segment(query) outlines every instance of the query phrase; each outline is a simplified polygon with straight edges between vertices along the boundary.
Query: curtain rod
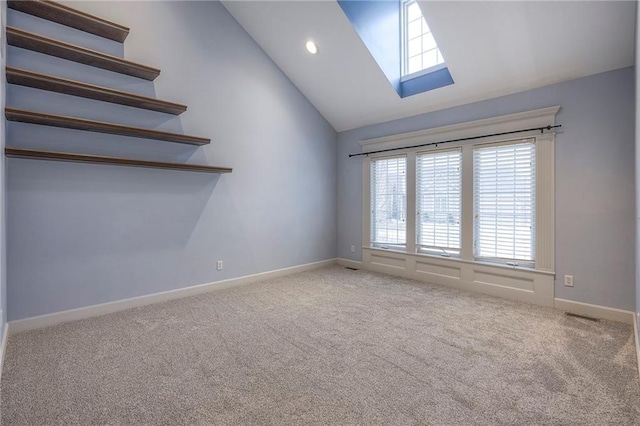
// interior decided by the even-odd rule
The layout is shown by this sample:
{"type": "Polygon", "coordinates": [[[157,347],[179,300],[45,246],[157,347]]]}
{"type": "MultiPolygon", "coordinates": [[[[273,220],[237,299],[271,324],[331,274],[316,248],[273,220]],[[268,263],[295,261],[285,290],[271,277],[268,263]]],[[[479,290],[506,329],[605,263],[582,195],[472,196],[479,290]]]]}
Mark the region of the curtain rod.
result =
{"type": "Polygon", "coordinates": [[[561,127],[563,125],[548,125],[548,126],[505,132],[462,138],[449,140],[438,142],[428,143],[404,147],[392,148],[368,152],[365,153],[349,154],[349,157],[353,157],[399,150],[400,150],[424,147],[455,142],[465,141],[497,136],[534,131],[539,131],[543,134],[545,130],[549,130],[561,127]]]}

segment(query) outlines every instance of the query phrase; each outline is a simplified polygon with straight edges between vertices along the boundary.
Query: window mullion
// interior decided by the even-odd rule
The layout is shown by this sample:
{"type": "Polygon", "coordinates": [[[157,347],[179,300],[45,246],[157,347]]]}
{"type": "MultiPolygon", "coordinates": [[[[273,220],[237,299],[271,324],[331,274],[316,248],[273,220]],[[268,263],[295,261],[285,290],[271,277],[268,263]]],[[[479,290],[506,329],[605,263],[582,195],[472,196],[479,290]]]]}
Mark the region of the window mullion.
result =
{"type": "Polygon", "coordinates": [[[407,235],[407,239],[406,241],[408,253],[416,253],[416,216],[417,212],[416,203],[417,196],[416,191],[416,155],[414,151],[407,154],[407,230],[406,228],[407,235]]]}
{"type": "Polygon", "coordinates": [[[461,192],[462,196],[461,237],[461,259],[470,261],[474,259],[473,247],[474,235],[473,182],[473,146],[464,146],[462,149],[462,179],[461,192]]]}
{"type": "Polygon", "coordinates": [[[371,202],[371,186],[373,181],[373,177],[371,174],[371,162],[368,156],[363,159],[363,181],[362,202],[364,214],[363,215],[362,238],[362,243],[363,247],[369,247],[371,244],[372,225],[371,220],[372,211],[371,202]]]}

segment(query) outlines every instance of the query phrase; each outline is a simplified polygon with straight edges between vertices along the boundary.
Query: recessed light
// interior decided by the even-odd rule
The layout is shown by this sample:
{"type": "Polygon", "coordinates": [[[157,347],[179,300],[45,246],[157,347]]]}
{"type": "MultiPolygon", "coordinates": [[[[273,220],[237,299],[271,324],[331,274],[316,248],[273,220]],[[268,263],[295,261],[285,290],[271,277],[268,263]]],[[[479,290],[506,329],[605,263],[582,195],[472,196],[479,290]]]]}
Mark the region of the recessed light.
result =
{"type": "Polygon", "coordinates": [[[312,54],[316,54],[318,52],[318,48],[315,42],[311,40],[310,40],[306,42],[305,46],[308,52],[312,54]]]}

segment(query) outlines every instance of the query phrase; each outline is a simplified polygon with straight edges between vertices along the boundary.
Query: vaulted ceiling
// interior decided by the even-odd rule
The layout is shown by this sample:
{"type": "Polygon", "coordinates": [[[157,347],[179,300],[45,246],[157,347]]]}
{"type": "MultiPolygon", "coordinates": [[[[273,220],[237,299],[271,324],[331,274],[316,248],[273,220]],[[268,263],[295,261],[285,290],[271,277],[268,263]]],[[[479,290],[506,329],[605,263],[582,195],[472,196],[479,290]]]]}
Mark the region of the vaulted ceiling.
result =
{"type": "Polygon", "coordinates": [[[528,1],[506,2],[474,1],[421,1],[420,5],[446,60],[456,84],[401,99],[381,71],[336,1],[224,1],[228,10],[290,79],[336,129],[341,131],[504,95],[632,65],[634,60],[635,1],[528,1]],[[316,40],[320,53],[311,56],[303,47],[308,39],[316,40]]]}

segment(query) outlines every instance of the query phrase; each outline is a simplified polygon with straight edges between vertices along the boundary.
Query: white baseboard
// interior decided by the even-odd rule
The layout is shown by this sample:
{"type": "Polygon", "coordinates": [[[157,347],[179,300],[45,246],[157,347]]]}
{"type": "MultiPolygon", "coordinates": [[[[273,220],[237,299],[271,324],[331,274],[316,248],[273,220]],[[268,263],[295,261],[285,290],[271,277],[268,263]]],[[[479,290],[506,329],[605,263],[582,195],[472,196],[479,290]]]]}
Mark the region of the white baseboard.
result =
{"type": "Polygon", "coordinates": [[[42,328],[64,323],[112,313],[146,305],[153,304],[219,290],[245,285],[259,281],[276,278],[311,270],[335,264],[337,259],[325,260],[266,272],[183,288],[111,302],[84,307],[23,319],[10,322],[12,334],[24,331],[42,328]]]}
{"type": "Polygon", "coordinates": [[[634,312],[585,303],[583,303],[564,299],[554,298],[554,308],[577,314],[624,323],[631,325],[635,323],[635,318],[636,316],[634,312]]]}
{"type": "Polygon", "coordinates": [[[0,344],[0,380],[1,382],[3,368],[4,364],[4,359],[5,357],[7,344],[9,332],[9,323],[6,323],[4,327],[3,333],[2,336],[2,340],[0,344]]]}
{"type": "MultiPolygon", "coordinates": [[[[365,269],[362,262],[341,258],[337,258],[240,277],[173,290],[74,309],[9,322],[5,326],[0,357],[0,367],[8,334],[12,334],[24,331],[42,328],[72,321],[103,315],[137,307],[158,303],[223,289],[245,285],[259,281],[286,276],[335,264],[358,269],[365,269]]],[[[554,298],[554,308],[579,314],[630,324],[636,324],[636,316],[634,312],[562,299],[554,298]]],[[[637,353],[640,365],[640,346],[637,353]]]]}
{"type": "Polygon", "coordinates": [[[640,324],[640,314],[634,314],[634,335],[636,351],[636,356],[638,364],[638,368],[639,378],[640,380],[640,337],[639,333],[640,329],[639,330],[640,324]]]}
{"type": "Polygon", "coordinates": [[[362,262],[358,261],[354,261],[349,259],[342,258],[338,258],[337,260],[337,264],[343,266],[358,269],[362,269],[362,262]]]}

